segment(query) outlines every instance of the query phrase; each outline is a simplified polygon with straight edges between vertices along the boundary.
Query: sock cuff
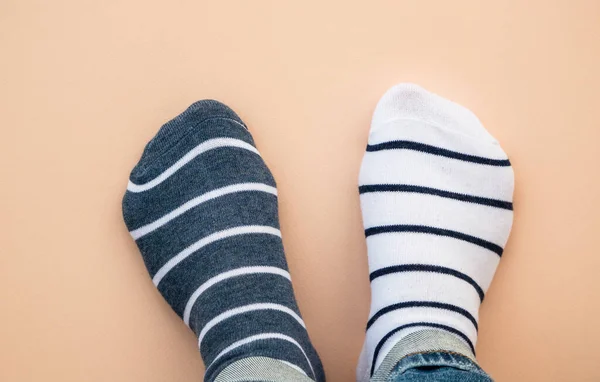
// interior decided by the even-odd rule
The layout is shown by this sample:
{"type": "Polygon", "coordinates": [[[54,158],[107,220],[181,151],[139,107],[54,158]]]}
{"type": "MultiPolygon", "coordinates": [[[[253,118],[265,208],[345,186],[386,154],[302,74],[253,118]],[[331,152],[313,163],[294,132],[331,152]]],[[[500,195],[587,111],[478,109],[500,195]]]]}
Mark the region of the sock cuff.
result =
{"type": "Polygon", "coordinates": [[[247,357],[234,362],[229,365],[220,372],[214,380],[214,382],[245,382],[249,381],[272,382],[315,382],[294,366],[284,361],[266,357],[247,357]]]}

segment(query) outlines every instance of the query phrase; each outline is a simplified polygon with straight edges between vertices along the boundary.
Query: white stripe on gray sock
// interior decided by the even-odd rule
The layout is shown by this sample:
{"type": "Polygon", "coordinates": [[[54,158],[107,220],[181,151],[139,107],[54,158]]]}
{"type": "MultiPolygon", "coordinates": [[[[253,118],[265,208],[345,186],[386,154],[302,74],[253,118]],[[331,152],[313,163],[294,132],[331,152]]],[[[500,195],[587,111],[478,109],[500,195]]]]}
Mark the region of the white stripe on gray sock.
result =
{"type": "Polygon", "coordinates": [[[198,156],[210,150],[225,147],[235,147],[244,149],[260,155],[257,149],[253,146],[244,141],[232,138],[215,138],[203,142],[188,152],[180,159],[155,178],[143,184],[135,184],[131,181],[128,182],[127,190],[136,193],[146,191],[153,188],[167,179],[188,163],[198,156]]]}
{"type": "Polygon", "coordinates": [[[160,282],[166,275],[169,271],[189,256],[203,247],[217,241],[235,236],[249,234],[268,234],[281,237],[281,233],[280,230],[269,226],[258,226],[251,225],[236,227],[216,232],[203,238],[192,244],[174,256],[156,272],[153,278],[153,282],[157,287],[160,282]]]}

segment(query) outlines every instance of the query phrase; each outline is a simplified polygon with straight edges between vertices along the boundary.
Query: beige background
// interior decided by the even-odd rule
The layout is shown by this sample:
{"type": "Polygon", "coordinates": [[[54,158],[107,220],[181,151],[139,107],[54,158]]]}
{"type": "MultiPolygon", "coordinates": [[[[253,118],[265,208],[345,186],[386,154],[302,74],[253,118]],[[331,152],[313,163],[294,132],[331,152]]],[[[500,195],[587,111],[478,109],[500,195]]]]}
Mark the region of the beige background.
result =
{"type": "Polygon", "coordinates": [[[512,157],[516,174],[514,231],[482,311],[478,349],[481,365],[500,381],[599,381],[600,305],[600,148],[600,1],[248,1],[176,1],[0,0],[0,381],[200,381],[202,370],[193,337],[152,286],[139,255],[122,222],[120,204],[129,171],[158,127],[196,100],[211,97],[230,104],[249,125],[280,186],[282,230],[299,302],[312,337],[322,356],[330,382],[352,381],[366,321],[369,299],[364,238],[361,227],[356,181],[374,104],[387,88],[401,81],[415,82],[473,109],[512,157]]]}

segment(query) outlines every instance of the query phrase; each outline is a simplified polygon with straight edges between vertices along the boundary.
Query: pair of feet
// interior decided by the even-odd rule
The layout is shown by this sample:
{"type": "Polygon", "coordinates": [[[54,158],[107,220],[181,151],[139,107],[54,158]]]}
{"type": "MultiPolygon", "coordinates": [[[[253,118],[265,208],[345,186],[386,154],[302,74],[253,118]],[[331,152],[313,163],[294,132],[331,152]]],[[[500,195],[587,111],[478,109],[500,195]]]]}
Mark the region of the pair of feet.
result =
{"type": "MultiPolygon", "coordinates": [[[[317,353],[312,346],[294,296],[279,230],[276,184],[243,121],[229,107],[214,101],[199,101],[165,125],[147,145],[140,160],[132,172],[123,203],[125,221],[140,250],[155,286],[198,337],[198,346],[206,366],[205,381],[245,380],[241,374],[252,373],[260,380],[325,381],[325,375],[317,353]]],[[[450,351],[472,358],[477,337],[479,307],[492,280],[512,224],[513,173],[505,152],[469,110],[413,85],[397,85],[385,94],[375,109],[367,148],[360,171],[359,188],[368,251],[372,298],[366,338],[357,372],[358,381],[366,381],[405,352],[450,351]],[[418,342],[423,336],[438,339],[418,342]]]]}

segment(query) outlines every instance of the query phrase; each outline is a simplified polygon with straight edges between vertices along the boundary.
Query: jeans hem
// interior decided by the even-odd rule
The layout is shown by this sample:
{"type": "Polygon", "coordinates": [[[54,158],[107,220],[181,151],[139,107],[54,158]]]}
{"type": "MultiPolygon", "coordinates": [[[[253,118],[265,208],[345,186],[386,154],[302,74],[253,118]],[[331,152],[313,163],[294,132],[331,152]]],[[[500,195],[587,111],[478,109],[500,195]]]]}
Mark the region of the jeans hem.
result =
{"type": "Polygon", "coordinates": [[[492,381],[488,374],[483,371],[475,362],[461,354],[448,352],[427,352],[410,355],[402,359],[393,369],[388,378],[389,381],[394,381],[407,371],[414,368],[431,367],[441,367],[456,369],[468,372],[480,376],[477,380],[481,380],[492,381]]]}
{"type": "MultiPolygon", "coordinates": [[[[392,372],[401,361],[406,358],[412,356],[429,353],[437,353],[456,354],[464,357],[469,360],[475,365],[477,365],[474,355],[470,348],[465,342],[455,335],[440,329],[424,329],[407,335],[399,340],[388,353],[375,371],[370,380],[372,382],[387,382],[392,372]]],[[[434,364],[423,366],[438,366],[434,364]]]]}

